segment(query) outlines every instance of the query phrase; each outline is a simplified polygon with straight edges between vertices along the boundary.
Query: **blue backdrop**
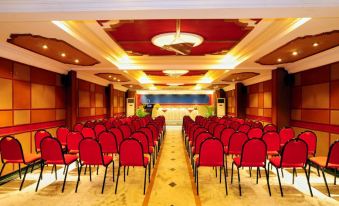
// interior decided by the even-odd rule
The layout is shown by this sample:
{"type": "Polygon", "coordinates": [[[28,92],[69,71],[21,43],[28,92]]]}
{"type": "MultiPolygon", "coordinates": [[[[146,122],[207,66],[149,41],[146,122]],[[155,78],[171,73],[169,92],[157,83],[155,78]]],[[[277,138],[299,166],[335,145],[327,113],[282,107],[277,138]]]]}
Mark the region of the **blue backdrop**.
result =
{"type": "Polygon", "coordinates": [[[210,96],[208,95],[202,94],[198,94],[194,95],[188,94],[179,95],[174,94],[166,95],[161,94],[159,95],[141,95],[141,103],[144,104],[157,104],[155,103],[164,104],[208,104],[210,100],[210,96]]]}

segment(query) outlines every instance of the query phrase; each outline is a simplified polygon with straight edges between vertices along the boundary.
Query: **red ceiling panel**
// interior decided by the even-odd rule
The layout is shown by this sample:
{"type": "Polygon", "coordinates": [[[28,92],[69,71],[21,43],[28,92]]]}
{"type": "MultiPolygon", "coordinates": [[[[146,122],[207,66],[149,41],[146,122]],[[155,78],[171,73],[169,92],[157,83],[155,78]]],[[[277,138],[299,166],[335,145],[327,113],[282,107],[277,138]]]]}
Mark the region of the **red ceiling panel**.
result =
{"type": "MultiPolygon", "coordinates": [[[[175,53],[164,50],[155,46],[151,43],[151,39],[156,35],[169,32],[175,32],[176,28],[176,19],[170,20],[143,20],[121,21],[116,25],[111,25],[111,28],[105,29],[109,36],[121,46],[125,51],[131,51],[130,54],[139,55],[175,55],[175,53]]],[[[206,20],[197,20],[185,19],[181,21],[181,32],[185,32],[197,34],[205,38],[202,44],[192,49],[191,55],[201,55],[219,53],[225,50],[229,50],[242,40],[254,27],[248,27],[247,24],[241,23],[237,20],[212,19],[206,20]]],[[[108,21],[97,21],[101,26],[108,21]]],[[[261,20],[254,20],[255,24],[261,20]]]]}

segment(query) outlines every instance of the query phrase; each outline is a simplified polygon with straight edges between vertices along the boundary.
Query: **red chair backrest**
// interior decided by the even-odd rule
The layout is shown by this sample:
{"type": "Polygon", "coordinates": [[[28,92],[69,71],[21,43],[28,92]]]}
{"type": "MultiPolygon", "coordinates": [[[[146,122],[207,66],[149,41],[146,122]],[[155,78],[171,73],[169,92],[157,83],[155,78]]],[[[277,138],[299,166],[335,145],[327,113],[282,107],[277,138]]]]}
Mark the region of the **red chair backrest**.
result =
{"type": "Polygon", "coordinates": [[[215,127],[219,124],[215,122],[214,122],[210,124],[208,128],[208,130],[212,135],[214,132],[215,127]]]}
{"type": "Polygon", "coordinates": [[[0,149],[2,162],[6,162],[4,160],[8,161],[15,160],[20,160],[24,161],[24,157],[22,147],[19,141],[13,137],[11,136],[5,136],[7,137],[3,137],[0,141],[0,149]]]}
{"type": "Polygon", "coordinates": [[[250,125],[246,124],[241,125],[238,129],[238,131],[245,133],[249,133],[248,132],[250,129],[251,128],[250,125]]]}
{"type": "Polygon", "coordinates": [[[267,132],[271,131],[276,132],[277,131],[277,127],[275,125],[271,124],[268,124],[264,126],[264,130],[263,128],[264,133],[267,132]]]}
{"type": "Polygon", "coordinates": [[[69,134],[69,129],[65,127],[59,127],[56,132],[56,135],[59,140],[62,144],[66,144],[67,138],[68,132],[69,134]]]}
{"type": "Polygon", "coordinates": [[[123,139],[124,138],[122,132],[119,128],[111,128],[110,131],[115,136],[117,143],[119,149],[119,146],[123,139]]]}
{"type": "Polygon", "coordinates": [[[231,128],[235,130],[236,131],[237,131],[241,124],[239,122],[235,121],[234,121],[230,123],[229,126],[231,128]]]}
{"type": "Polygon", "coordinates": [[[253,138],[255,139],[248,139],[244,144],[242,148],[241,157],[241,165],[247,166],[251,166],[255,167],[255,166],[259,167],[260,166],[264,166],[266,161],[267,148],[265,142],[261,139],[253,138]]]}
{"type": "Polygon", "coordinates": [[[148,139],[145,133],[144,133],[140,131],[138,131],[134,132],[131,136],[131,137],[136,139],[142,144],[144,153],[147,154],[151,153],[150,152],[149,149],[149,145],[150,145],[148,141],[148,139]]]}
{"type": "Polygon", "coordinates": [[[70,132],[67,136],[67,147],[68,151],[73,150],[74,150],[78,151],[79,149],[79,144],[80,142],[83,138],[82,134],[79,132],[70,132]]]}
{"type": "Polygon", "coordinates": [[[291,139],[285,144],[282,150],[281,158],[281,162],[282,166],[287,165],[287,166],[294,165],[297,167],[304,166],[306,163],[308,156],[308,150],[306,142],[300,139],[291,139]]]}
{"type": "Polygon", "coordinates": [[[262,129],[260,128],[251,128],[248,132],[248,134],[247,134],[250,139],[253,138],[261,138],[263,133],[262,129]]]}
{"type": "Polygon", "coordinates": [[[134,138],[126,138],[121,142],[120,146],[119,161],[121,166],[144,166],[144,153],[142,144],[136,139],[134,138]]]}
{"type": "Polygon", "coordinates": [[[329,151],[327,161],[326,166],[327,168],[328,164],[334,164],[338,165],[339,163],[339,140],[336,140],[335,142],[331,144],[329,151]]]}
{"type": "Polygon", "coordinates": [[[144,132],[146,135],[148,139],[148,141],[150,145],[151,146],[155,146],[154,142],[155,140],[154,138],[153,140],[153,135],[151,129],[146,127],[142,127],[138,129],[140,130],[138,131],[144,132]]]}
{"type": "Polygon", "coordinates": [[[222,124],[218,124],[214,129],[213,136],[220,139],[221,135],[221,133],[226,127],[222,124]]]}
{"type": "Polygon", "coordinates": [[[106,129],[104,125],[100,124],[96,125],[94,129],[96,137],[98,137],[100,133],[106,131],[106,129]]]}
{"type": "Polygon", "coordinates": [[[129,138],[131,136],[132,132],[131,128],[127,125],[122,125],[119,127],[122,132],[124,138],[129,138]]]}
{"type": "Polygon", "coordinates": [[[159,135],[159,131],[158,131],[157,127],[152,124],[147,124],[146,127],[150,129],[151,129],[153,138],[154,140],[158,140],[159,135]]]}
{"type": "Polygon", "coordinates": [[[85,126],[79,123],[74,126],[74,131],[82,132],[81,131],[83,128],[85,126]]]}
{"type": "Polygon", "coordinates": [[[94,131],[93,128],[85,127],[84,127],[81,132],[84,138],[89,138],[96,139],[96,136],[94,131]]]}
{"type": "Polygon", "coordinates": [[[198,127],[198,129],[197,127],[193,133],[192,139],[189,140],[192,140],[194,143],[195,141],[197,136],[202,133],[205,132],[209,132],[203,127],[198,127]]]}
{"type": "Polygon", "coordinates": [[[42,139],[46,137],[52,137],[50,133],[45,130],[38,130],[35,134],[34,139],[35,137],[35,144],[36,152],[40,151],[41,150],[40,145],[42,139]]]}
{"type": "Polygon", "coordinates": [[[317,139],[317,137],[315,133],[311,131],[306,131],[298,135],[298,139],[299,138],[303,140],[307,143],[308,149],[308,154],[313,155],[315,155],[316,151],[317,139]]]}
{"type": "Polygon", "coordinates": [[[267,147],[267,151],[274,151],[278,152],[280,149],[280,137],[278,133],[273,131],[265,132],[262,138],[264,142],[265,142],[267,147]]]}
{"type": "Polygon", "coordinates": [[[248,140],[248,136],[244,133],[240,132],[236,132],[232,134],[229,140],[228,148],[229,148],[228,152],[232,154],[239,154],[241,153],[243,144],[248,140]]]}
{"type": "Polygon", "coordinates": [[[117,143],[115,135],[113,133],[104,131],[105,132],[101,132],[98,138],[99,142],[101,146],[103,154],[104,153],[109,153],[113,154],[114,153],[118,153],[118,143],[117,143]]]}
{"type": "Polygon", "coordinates": [[[104,163],[103,159],[103,155],[101,147],[99,143],[94,139],[89,138],[85,138],[80,142],[79,147],[79,155],[80,161],[84,161],[86,164],[97,165],[101,165],[104,163]]]}
{"type": "Polygon", "coordinates": [[[254,128],[258,128],[263,129],[263,126],[261,122],[257,121],[256,122],[252,122],[252,123],[251,127],[254,128]]]}
{"type": "Polygon", "coordinates": [[[199,154],[200,150],[201,143],[206,139],[208,138],[212,138],[213,136],[208,132],[203,132],[196,136],[194,147],[195,145],[195,154],[199,154]]]}
{"type": "Polygon", "coordinates": [[[289,140],[294,138],[295,134],[293,129],[289,127],[284,127],[286,128],[282,128],[279,133],[280,139],[281,140],[280,144],[283,145],[288,141],[289,141],[289,140]]]}
{"type": "Polygon", "coordinates": [[[134,120],[133,122],[132,120],[132,125],[134,129],[134,131],[137,131],[140,127],[141,129],[141,124],[140,120],[134,120]]]}
{"type": "Polygon", "coordinates": [[[221,140],[224,146],[228,146],[230,137],[231,137],[234,132],[235,134],[235,130],[231,128],[224,128],[226,129],[222,130],[220,137],[221,140]]]}
{"type": "Polygon", "coordinates": [[[62,151],[62,147],[61,144],[58,139],[50,137],[45,137],[41,142],[40,146],[41,150],[41,159],[45,161],[57,162],[61,163],[65,163],[64,158],[62,151]]]}
{"type": "Polygon", "coordinates": [[[223,166],[224,164],[224,160],[223,145],[220,139],[214,138],[206,138],[201,144],[199,155],[199,160],[198,165],[205,166],[223,166]]]}

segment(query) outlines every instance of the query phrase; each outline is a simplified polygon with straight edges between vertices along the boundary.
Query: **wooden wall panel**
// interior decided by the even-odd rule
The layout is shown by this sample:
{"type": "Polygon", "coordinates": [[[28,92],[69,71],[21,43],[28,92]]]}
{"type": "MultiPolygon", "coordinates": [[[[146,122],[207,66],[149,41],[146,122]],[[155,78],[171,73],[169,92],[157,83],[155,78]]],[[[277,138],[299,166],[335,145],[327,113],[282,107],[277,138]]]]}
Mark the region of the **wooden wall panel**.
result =
{"type": "Polygon", "coordinates": [[[13,103],[14,109],[30,109],[31,107],[31,84],[28,82],[24,81],[20,81],[14,80],[13,83],[13,96],[14,94],[13,101],[14,101],[13,103]]]}
{"type": "Polygon", "coordinates": [[[37,109],[46,108],[55,108],[55,102],[56,104],[55,97],[55,86],[51,86],[38,84],[32,84],[31,87],[31,101],[32,108],[39,108],[37,109]]]}
{"type": "Polygon", "coordinates": [[[329,96],[329,83],[324,83],[322,84],[318,84],[306,86],[305,85],[302,89],[302,108],[329,108],[329,101],[330,103],[329,96]]]}
{"type": "Polygon", "coordinates": [[[14,110],[14,125],[30,124],[30,110],[14,110]]]}
{"type": "Polygon", "coordinates": [[[0,104],[0,109],[12,109],[12,80],[1,78],[0,79],[0,95],[1,99],[0,104]]]}
{"type": "Polygon", "coordinates": [[[27,65],[22,64],[18,63],[14,63],[13,68],[13,79],[25,81],[30,81],[30,67],[27,65]]]}
{"type": "Polygon", "coordinates": [[[12,78],[13,70],[13,62],[9,60],[2,58],[0,58],[0,78],[5,78],[10,79],[12,78]]]}
{"type": "Polygon", "coordinates": [[[13,124],[13,114],[12,110],[8,110],[10,111],[0,111],[0,127],[5,127],[12,126],[13,124]]]}

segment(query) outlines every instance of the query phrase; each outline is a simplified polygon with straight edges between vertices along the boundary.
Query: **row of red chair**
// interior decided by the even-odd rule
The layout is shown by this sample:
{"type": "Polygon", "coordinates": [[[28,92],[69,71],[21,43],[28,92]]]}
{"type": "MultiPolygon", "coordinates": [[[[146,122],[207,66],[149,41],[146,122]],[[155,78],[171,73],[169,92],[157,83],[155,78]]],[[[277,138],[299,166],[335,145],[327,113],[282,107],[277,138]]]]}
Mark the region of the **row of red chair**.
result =
{"type": "MultiPolygon", "coordinates": [[[[22,183],[21,182],[20,191],[24,182],[28,168],[31,166],[33,171],[34,164],[40,161],[41,168],[40,175],[36,189],[38,189],[43,170],[45,165],[53,165],[56,171],[56,165],[65,165],[65,172],[64,183],[62,189],[63,192],[64,190],[69,165],[79,160],[77,190],[80,179],[81,168],[85,165],[90,167],[90,179],[91,177],[91,166],[98,165],[102,165],[106,167],[105,171],[104,182],[102,188],[103,193],[106,176],[108,166],[113,162],[113,182],[114,180],[114,167],[113,154],[119,154],[119,162],[118,179],[120,172],[120,166],[137,166],[144,165],[146,170],[149,165],[149,173],[151,170],[150,165],[151,159],[144,158],[144,154],[149,154],[152,159],[153,155],[153,166],[154,164],[156,151],[155,146],[160,150],[160,140],[164,135],[165,121],[164,117],[157,117],[154,121],[150,117],[142,118],[146,123],[145,127],[133,128],[128,125],[121,125],[120,128],[111,128],[111,131],[104,130],[94,137],[83,137],[83,133],[79,132],[71,132],[66,128],[58,128],[57,133],[57,138],[53,138],[47,131],[43,130],[36,132],[35,138],[35,142],[37,154],[28,155],[24,156],[20,142],[13,137],[9,136],[2,138],[0,142],[0,148],[3,165],[0,176],[6,164],[11,163],[21,163],[27,165],[22,183]],[[66,138],[66,142],[62,145],[62,141],[66,138]],[[143,161],[141,165],[140,158],[143,161]],[[142,155],[135,155],[140,153],[142,155]]],[[[118,181],[115,189],[117,190],[118,181]]]]}
{"type": "MultiPolygon", "coordinates": [[[[316,145],[317,139],[315,134],[310,131],[306,131],[298,135],[298,137],[294,139],[294,132],[292,128],[284,128],[278,133],[273,126],[262,135],[260,126],[250,127],[245,121],[231,120],[240,124],[239,128],[244,125],[248,126],[248,130],[247,134],[243,131],[236,131],[231,127],[220,123],[220,119],[215,117],[211,118],[198,117],[195,122],[188,117],[184,117],[183,122],[183,132],[188,151],[191,156],[193,170],[194,168],[193,156],[199,153],[199,159],[204,153],[202,143],[208,139],[219,139],[223,146],[224,154],[227,155],[237,156],[233,158],[232,169],[232,184],[233,180],[233,166],[242,167],[257,167],[257,182],[259,168],[264,168],[266,174],[269,193],[270,194],[268,171],[266,169],[266,159],[269,155],[274,157],[269,158],[269,163],[277,168],[277,173],[279,168],[293,168],[293,183],[294,181],[294,176],[296,172],[296,168],[302,168],[305,172],[311,195],[313,195],[311,189],[309,181],[309,173],[306,173],[306,164],[310,161],[322,168],[335,168],[335,173],[338,168],[338,157],[334,158],[338,149],[331,149],[337,147],[337,142],[333,143],[330,150],[327,158],[325,157],[320,158],[314,157],[316,152],[316,145]],[[252,130],[261,135],[253,136],[249,133],[252,130]],[[281,138],[286,143],[282,144],[281,138]],[[312,156],[308,161],[308,155],[312,156]]],[[[210,163],[214,159],[221,159],[210,154],[210,163]]],[[[240,196],[241,192],[239,170],[238,171],[238,177],[240,196]]],[[[279,174],[278,177],[280,187],[281,195],[283,195],[279,174]]],[[[324,172],[323,174],[327,189],[328,188],[324,172]]],[[[215,152],[219,147],[209,149],[215,152]]],[[[227,169],[227,158],[225,168],[227,169]]]]}

